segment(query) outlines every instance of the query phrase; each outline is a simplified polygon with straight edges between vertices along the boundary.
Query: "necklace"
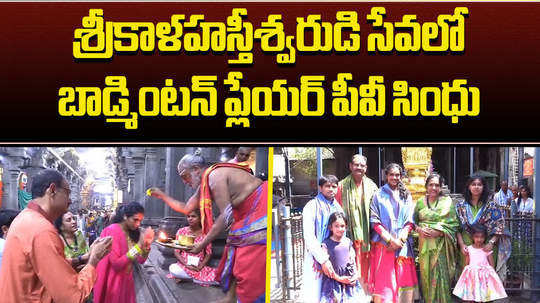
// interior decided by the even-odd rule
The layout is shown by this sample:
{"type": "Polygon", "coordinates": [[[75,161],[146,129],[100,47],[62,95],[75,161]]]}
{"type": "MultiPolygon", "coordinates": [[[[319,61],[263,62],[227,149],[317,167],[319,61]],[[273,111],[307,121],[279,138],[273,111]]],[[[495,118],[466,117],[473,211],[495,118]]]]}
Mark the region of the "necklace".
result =
{"type": "Polygon", "coordinates": [[[78,252],[78,248],[77,239],[76,235],[74,235],[74,247],[70,246],[68,242],[64,236],[63,233],[60,233],[61,236],[67,246],[70,250],[74,252],[78,252]]]}
{"type": "Polygon", "coordinates": [[[128,232],[122,228],[122,232],[123,231],[126,238],[128,249],[132,248],[136,243],[132,240],[129,234],[129,232],[128,232]]]}
{"type": "MultiPolygon", "coordinates": [[[[429,209],[433,209],[432,208],[429,201],[429,197],[427,195],[426,197],[427,205],[429,209]]],[[[439,197],[437,197],[437,200],[435,202],[434,208],[436,208],[438,204],[439,200],[439,197]]]]}

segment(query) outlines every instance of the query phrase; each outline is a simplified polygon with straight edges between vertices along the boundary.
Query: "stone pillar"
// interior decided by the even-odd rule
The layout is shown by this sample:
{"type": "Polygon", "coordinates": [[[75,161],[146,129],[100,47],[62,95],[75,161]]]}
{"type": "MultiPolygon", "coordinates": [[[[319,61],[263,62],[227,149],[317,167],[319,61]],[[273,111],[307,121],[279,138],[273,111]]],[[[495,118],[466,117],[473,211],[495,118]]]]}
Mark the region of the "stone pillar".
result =
{"type": "Polygon", "coordinates": [[[144,148],[133,148],[133,161],[134,173],[132,185],[132,192],[131,196],[132,200],[130,201],[136,201],[142,204],[144,197],[145,193],[144,182],[144,171],[145,161],[144,152],[144,148]]]}
{"type": "MultiPolygon", "coordinates": [[[[161,185],[163,177],[159,178],[165,173],[160,171],[159,152],[158,148],[145,148],[144,174],[143,189],[144,193],[145,193],[147,188],[154,187],[161,185]]],[[[145,217],[149,219],[152,218],[157,218],[161,219],[164,215],[164,206],[162,201],[158,201],[156,198],[147,196],[148,195],[144,194],[144,198],[145,199],[140,200],[145,208],[145,217]]]]}
{"type": "MultiPolygon", "coordinates": [[[[184,148],[167,147],[165,151],[165,181],[164,192],[178,200],[185,201],[184,194],[184,186],[178,175],[177,169],[177,165],[180,159],[180,153],[183,153],[184,148]]],[[[165,204],[165,217],[179,217],[181,214],[173,210],[165,204]]]]}
{"type": "Polygon", "coordinates": [[[21,168],[24,164],[25,155],[24,148],[20,147],[16,147],[12,148],[8,148],[8,154],[7,158],[9,165],[4,167],[4,189],[7,194],[7,199],[3,200],[3,207],[11,209],[19,209],[18,202],[18,178],[21,168]]]}
{"type": "Polygon", "coordinates": [[[6,179],[9,178],[9,182],[4,187],[9,194],[8,195],[8,199],[3,202],[3,205],[8,209],[13,209],[17,210],[19,209],[18,202],[18,181],[17,183],[18,176],[21,171],[15,167],[13,167],[9,169],[8,174],[6,179]]]}
{"type": "Polygon", "coordinates": [[[126,191],[125,191],[123,199],[124,203],[132,201],[134,201],[133,192],[133,188],[135,180],[135,169],[133,159],[131,156],[126,158],[126,167],[127,171],[126,174],[126,191]]]}

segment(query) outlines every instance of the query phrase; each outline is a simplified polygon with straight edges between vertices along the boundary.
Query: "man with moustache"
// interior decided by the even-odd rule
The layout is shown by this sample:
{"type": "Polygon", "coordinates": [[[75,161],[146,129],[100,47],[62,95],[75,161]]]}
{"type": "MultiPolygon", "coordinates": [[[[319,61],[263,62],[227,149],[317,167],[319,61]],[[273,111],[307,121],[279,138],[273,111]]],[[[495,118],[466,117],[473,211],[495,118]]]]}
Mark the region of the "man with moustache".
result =
{"type": "Polygon", "coordinates": [[[378,189],[377,185],[369,178],[365,174],[367,170],[367,158],[358,154],[353,155],[349,164],[349,169],[351,173],[345,178],[339,182],[338,190],[336,198],[343,208],[345,213],[349,219],[349,226],[348,237],[352,240],[356,255],[356,264],[361,277],[359,278],[366,294],[368,290],[366,285],[369,269],[370,231],[370,225],[369,221],[370,215],[370,204],[373,196],[378,189]]]}
{"type": "Polygon", "coordinates": [[[17,216],[11,225],[7,239],[0,274],[0,302],[28,302],[67,303],[84,302],[90,294],[96,280],[96,267],[98,263],[110,250],[112,242],[110,237],[97,239],[90,249],[90,256],[87,264],[78,274],[64,256],[64,245],[52,223],[66,212],[71,202],[69,185],[65,178],[57,170],[47,169],[40,172],[34,177],[31,191],[34,199],[29,202],[27,207],[17,216]]]}

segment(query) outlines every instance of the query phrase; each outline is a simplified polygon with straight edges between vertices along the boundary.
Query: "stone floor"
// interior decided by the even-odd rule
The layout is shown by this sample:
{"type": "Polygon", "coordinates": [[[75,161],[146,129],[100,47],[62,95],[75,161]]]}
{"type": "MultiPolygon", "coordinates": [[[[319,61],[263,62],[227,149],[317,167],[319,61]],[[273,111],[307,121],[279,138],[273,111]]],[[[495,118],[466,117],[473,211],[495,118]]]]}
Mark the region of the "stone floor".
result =
{"type": "Polygon", "coordinates": [[[216,287],[205,287],[189,282],[185,282],[177,283],[172,279],[167,278],[168,271],[161,268],[159,264],[159,260],[161,256],[161,252],[156,248],[157,244],[153,244],[151,252],[148,259],[144,265],[139,266],[135,274],[135,282],[137,294],[137,303],[144,303],[171,302],[192,303],[204,303],[213,302],[221,299],[224,295],[220,288],[216,287]]]}
{"type": "MultiPolygon", "coordinates": [[[[283,295],[281,290],[280,279],[278,278],[277,267],[275,256],[272,256],[271,263],[271,287],[270,296],[271,302],[282,302],[283,295]]],[[[517,295],[511,294],[509,298],[504,299],[496,301],[493,301],[493,303],[534,303],[534,302],[529,299],[523,298],[517,295]]],[[[291,293],[294,299],[289,302],[301,302],[300,291],[296,291],[291,293]]],[[[301,289],[301,282],[300,280],[296,288],[301,289]]],[[[460,301],[456,299],[454,303],[459,303],[460,301]]],[[[416,303],[421,303],[421,301],[416,301],[416,303]]],[[[535,303],[540,303],[540,301],[536,301],[535,303]]],[[[523,296],[528,295],[524,293],[523,296]]]]}

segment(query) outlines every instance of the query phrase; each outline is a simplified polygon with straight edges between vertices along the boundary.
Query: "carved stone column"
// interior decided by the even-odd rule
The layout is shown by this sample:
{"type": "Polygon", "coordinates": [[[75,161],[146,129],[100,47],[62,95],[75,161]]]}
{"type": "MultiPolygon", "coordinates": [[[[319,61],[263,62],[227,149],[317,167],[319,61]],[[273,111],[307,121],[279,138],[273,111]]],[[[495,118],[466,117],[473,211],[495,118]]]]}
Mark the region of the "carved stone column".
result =
{"type": "Polygon", "coordinates": [[[4,167],[4,189],[7,194],[7,199],[3,200],[3,207],[11,209],[19,209],[18,202],[18,178],[21,168],[24,164],[25,155],[24,148],[20,147],[7,148],[8,154],[6,157],[8,163],[7,167],[4,167]]]}
{"type": "MultiPolygon", "coordinates": [[[[177,169],[177,165],[180,160],[186,153],[186,148],[167,147],[165,153],[166,153],[165,174],[165,182],[164,191],[171,196],[180,201],[185,201],[191,196],[186,196],[185,190],[186,188],[178,174],[177,169]]],[[[173,210],[165,204],[165,216],[170,217],[170,216],[177,217],[183,216],[183,215],[173,210]]]]}
{"type": "Polygon", "coordinates": [[[132,201],[136,201],[142,203],[144,199],[145,194],[144,181],[144,173],[145,163],[144,148],[133,148],[133,156],[132,158],[134,170],[134,179],[132,183],[132,195],[131,193],[132,201]]]}
{"type": "MultiPolygon", "coordinates": [[[[158,154],[158,148],[146,148],[145,150],[144,173],[143,190],[144,194],[148,188],[156,186],[160,187],[164,177],[164,172],[161,172],[160,169],[158,154]],[[159,177],[163,174],[162,178],[159,177]]],[[[157,218],[161,219],[164,215],[164,206],[162,201],[158,201],[155,197],[150,197],[145,194],[141,202],[145,208],[145,218],[151,219],[152,218],[157,218]]]]}

